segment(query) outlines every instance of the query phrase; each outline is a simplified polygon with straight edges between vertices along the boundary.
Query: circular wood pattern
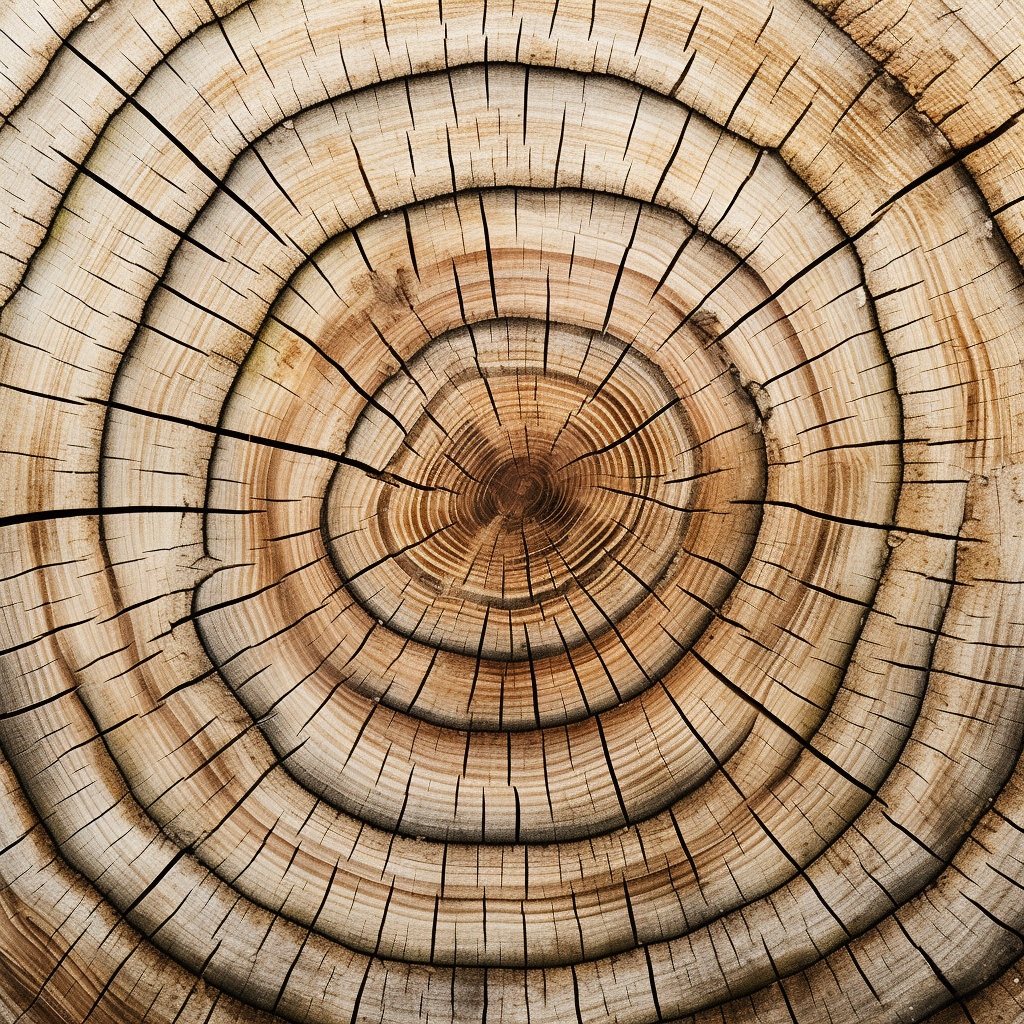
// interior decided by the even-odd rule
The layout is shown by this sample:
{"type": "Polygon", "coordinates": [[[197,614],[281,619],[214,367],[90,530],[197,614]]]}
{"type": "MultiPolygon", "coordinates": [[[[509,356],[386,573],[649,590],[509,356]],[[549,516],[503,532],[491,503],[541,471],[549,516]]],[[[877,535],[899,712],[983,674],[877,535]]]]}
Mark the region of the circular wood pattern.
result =
{"type": "Polygon", "coordinates": [[[709,0],[417,2],[410,0],[14,0],[0,11],[0,380],[4,408],[0,717],[0,1021],[219,1024],[247,1021],[688,1024],[898,1022],[1018,1024],[1024,1017],[1024,343],[1024,6],[1016,2],[709,0]]]}

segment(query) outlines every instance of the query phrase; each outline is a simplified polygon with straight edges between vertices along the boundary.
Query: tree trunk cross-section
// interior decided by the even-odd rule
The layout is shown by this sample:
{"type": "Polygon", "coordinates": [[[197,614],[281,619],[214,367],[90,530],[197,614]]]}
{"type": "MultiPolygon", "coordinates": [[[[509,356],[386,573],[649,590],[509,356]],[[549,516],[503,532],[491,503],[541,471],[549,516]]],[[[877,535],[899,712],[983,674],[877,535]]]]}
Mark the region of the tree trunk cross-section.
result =
{"type": "Polygon", "coordinates": [[[1024,0],[703,0],[5,0],[0,26],[0,1024],[521,1024],[1022,1024],[1024,1000],[1024,0]]]}

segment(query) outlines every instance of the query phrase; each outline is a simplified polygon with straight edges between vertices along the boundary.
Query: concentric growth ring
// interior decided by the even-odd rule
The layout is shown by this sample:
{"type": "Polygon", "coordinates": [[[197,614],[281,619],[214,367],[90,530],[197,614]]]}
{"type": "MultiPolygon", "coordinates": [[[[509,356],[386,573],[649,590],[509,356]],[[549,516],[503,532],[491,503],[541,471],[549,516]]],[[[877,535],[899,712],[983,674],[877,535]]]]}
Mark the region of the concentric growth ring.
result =
{"type": "Polygon", "coordinates": [[[142,0],[46,14],[19,0],[0,16],[4,466],[0,849],[0,1018],[28,1022],[450,1022],[1017,1021],[1024,1012],[1021,626],[1024,571],[1021,131],[1024,19],[987,1],[956,12],[804,2],[430,5],[352,0],[272,0],[152,9],[142,0]]]}
{"type": "Polygon", "coordinates": [[[402,374],[385,384],[379,402],[362,414],[348,440],[346,454],[366,464],[386,460],[387,475],[372,483],[372,493],[354,505],[366,477],[357,469],[339,466],[324,510],[333,555],[348,590],[390,628],[428,644],[501,661],[543,657],[602,633],[639,604],[659,584],[685,533],[690,485],[696,477],[691,436],[677,396],[652,363],[600,336],[536,325],[530,336],[522,323],[484,332],[467,329],[431,344],[413,361],[431,367],[436,378],[410,429],[396,428],[391,446],[382,439],[377,406],[400,407],[408,390],[425,390],[419,379],[402,374]],[[496,622],[487,630],[481,624],[494,610],[496,622]],[[555,354],[545,366],[543,343],[555,354]]]}

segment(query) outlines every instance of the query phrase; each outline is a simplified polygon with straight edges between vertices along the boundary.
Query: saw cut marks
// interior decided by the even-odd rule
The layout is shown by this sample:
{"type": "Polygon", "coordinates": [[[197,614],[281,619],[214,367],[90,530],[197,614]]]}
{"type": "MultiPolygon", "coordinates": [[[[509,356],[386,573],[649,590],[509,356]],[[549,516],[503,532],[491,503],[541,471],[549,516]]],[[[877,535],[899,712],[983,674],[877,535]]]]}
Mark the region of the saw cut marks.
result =
{"type": "Polygon", "coordinates": [[[904,1022],[1018,1024],[1023,1018],[1024,541],[1022,252],[1024,8],[981,1],[970,7],[733,2],[419,4],[352,0],[66,4],[16,0],[0,16],[0,381],[4,418],[0,575],[0,1021],[36,1024],[225,1024],[229,1022],[695,1024],[904,1022]]]}

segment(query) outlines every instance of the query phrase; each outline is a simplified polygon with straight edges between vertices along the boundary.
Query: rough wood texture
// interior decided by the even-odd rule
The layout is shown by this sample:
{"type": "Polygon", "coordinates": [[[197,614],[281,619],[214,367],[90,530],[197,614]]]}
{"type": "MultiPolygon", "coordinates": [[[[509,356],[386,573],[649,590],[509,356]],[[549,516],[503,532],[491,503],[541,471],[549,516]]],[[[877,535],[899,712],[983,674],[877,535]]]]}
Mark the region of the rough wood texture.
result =
{"type": "Polygon", "coordinates": [[[1016,1023],[1024,1009],[1024,273],[1024,2],[753,0],[213,0],[9,0],[0,11],[0,631],[0,1021],[219,1024],[244,1021],[691,1024],[1016,1023]]]}

